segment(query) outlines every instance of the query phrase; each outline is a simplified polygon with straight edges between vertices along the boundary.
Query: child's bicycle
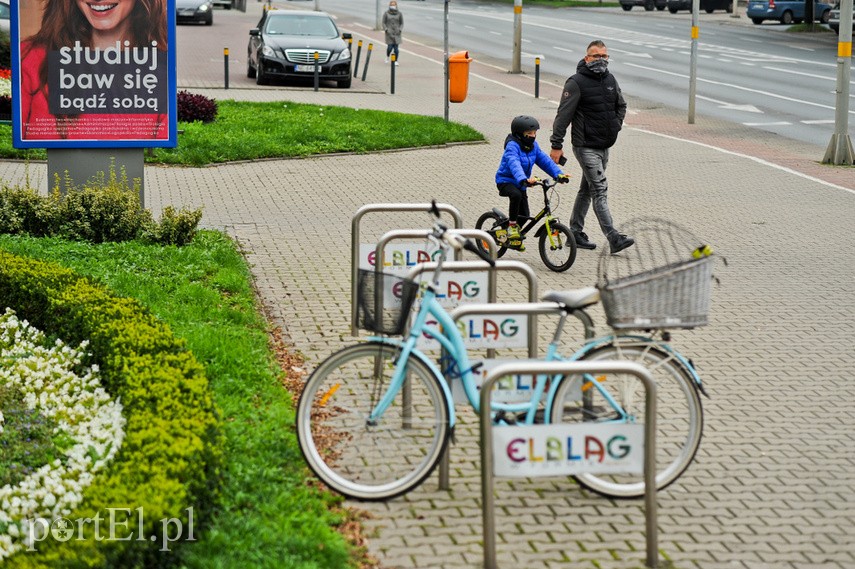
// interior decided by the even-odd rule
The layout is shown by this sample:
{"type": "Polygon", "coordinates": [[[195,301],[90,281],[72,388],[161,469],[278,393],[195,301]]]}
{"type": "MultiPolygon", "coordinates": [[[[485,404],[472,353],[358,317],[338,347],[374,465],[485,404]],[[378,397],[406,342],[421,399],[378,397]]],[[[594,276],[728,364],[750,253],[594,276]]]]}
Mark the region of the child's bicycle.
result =
{"type": "MultiPolygon", "coordinates": [[[[438,464],[457,423],[450,382],[461,381],[468,401],[477,413],[480,407],[479,390],[462,336],[454,321],[436,299],[439,276],[450,249],[466,248],[495,264],[470,241],[448,231],[438,220],[429,236],[441,249],[431,281],[423,290],[420,306],[404,339],[388,337],[403,334],[420,287],[413,281],[371,270],[360,272],[357,300],[360,327],[383,335],[342,349],[322,362],[307,380],[297,407],[296,427],[301,451],[310,468],[326,485],[345,496],[360,500],[385,500],[406,493],[421,484],[438,464]],[[436,339],[448,355],[437,364],[415,346],[423,334],[436,339]],[[398,305],[389,309],[391,299],[398,305]]],[[[698,448],[702,432],[701,382],[691,362],[668,346],[665,332],[661,335],[610,335],[589,341],[569,359],[635,361],[649,369],[657,385],[656,479],[659,490],[674,482],[690,464],[698,448]]],[[[513,403],[492,402],[490,411],[495,422],[532,424],[536,422],[560,423],[577,422],[644,423],[644,389],[636,377],[614,374],[598,376],[556,376],[535,380],[529,401],[513,403]]],[[[554,302],[561,317],[545,357],[548,361],[564,360],[557,350],[567,316],[579,318],[591,338],[593,325],[585,308],[599,302],[599,289],[591,288],[548,294],[544,300],[554,302]]],[[[586,474],[575,477],[583,486],[606,496],[626,499],[644,496],[644,484],[642,476],[586,474]]]]}
{"type": "MultiPolygon", "coordinates": [[[[570,268],[575,261],[577,249],[574,237],[569,228],[561,223],[552,213],[557,206],[557,195],[552,191],[558,183],[564,182],[545,180],[539,180],[530,187],[539,186],[543,189],[544,207],[538,214],[528,219],[519,229],[522,240],[542,221],[545,221],[534,234],[539,239],[538,246],[541,259],[548,268],[556,272],[563,272],[570,268]]],[[[509,218],[498,207],[481,215],[476,224],[476,228],[485,231],[492,236],[498,246],[498,257],[502,257],[509,248],[508,237],[509,218]]],[[[478,241],[479,248],[486,253],[488,249],[487,244],[478,241]]]]}

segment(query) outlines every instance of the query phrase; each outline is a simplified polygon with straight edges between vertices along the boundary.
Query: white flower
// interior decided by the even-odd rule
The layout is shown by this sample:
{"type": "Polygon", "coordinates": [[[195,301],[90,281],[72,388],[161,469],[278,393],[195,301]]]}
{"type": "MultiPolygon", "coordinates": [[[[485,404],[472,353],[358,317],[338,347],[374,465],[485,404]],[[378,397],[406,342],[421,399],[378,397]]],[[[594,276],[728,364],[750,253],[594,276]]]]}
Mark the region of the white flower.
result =
{"type": "MultiPolygon", "coordinates": [[[[75,349],[58,340],[52,348],[44,348],[44,335],[24,321],[19,321],[12,310],[7,309],[0,317],[0,383],[16,387],[21,393],[24,404],[30,409],[35,409],[56,423],[55,435],[64,434],[75,443],[64,452],[64,457],[42,466],[14,486],[8,484],[0,488],[0,521],[7,525],[0,535],[0,561],[27,546],[32,533],[30,527],[35,519],[51,520],[67,515],[82,499],[82,490],[93,481],[93,474],[104,467],[117,453],[124,437],[125,420],[122,415],[122,406],[100,387],[97,368],[84,369],[81,376],[74,373],[83,360],[86,343],[75,349]],[[98,454],[98,460],[93,462],[89,454],[90,447],[98,454]]],[[[0,433],[4,418],[0,412],[0,433]]]]}

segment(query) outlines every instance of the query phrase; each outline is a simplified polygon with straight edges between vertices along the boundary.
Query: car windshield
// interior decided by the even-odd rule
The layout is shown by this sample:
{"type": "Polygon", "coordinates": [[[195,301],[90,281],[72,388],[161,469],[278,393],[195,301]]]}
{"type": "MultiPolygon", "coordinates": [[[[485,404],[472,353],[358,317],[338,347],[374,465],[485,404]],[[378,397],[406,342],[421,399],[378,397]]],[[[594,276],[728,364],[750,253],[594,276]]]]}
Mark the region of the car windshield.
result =
{"type": "Polygon", "coordinates": [[[283,15],[269,18],[265,30],[267,34],[272,35],[307,36],[312,36],[330,38],[339,36],[337,30],[331,19],[324,17],[283,15]]]}

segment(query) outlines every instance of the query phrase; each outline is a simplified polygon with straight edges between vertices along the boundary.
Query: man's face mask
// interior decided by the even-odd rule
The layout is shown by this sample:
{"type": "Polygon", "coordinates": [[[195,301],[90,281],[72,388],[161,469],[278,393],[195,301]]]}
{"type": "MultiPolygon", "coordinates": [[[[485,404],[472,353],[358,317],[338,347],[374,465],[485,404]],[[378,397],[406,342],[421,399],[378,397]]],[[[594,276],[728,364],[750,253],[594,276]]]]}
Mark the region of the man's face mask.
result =
{"type": "Polygon", "coordinates": [[[598,74],[602,74],[607,70],[608,64],[608,60],[602,59],[595,59],[590,61],[586,61],[586,67],[594,73],[598,74]]]}
{"type": "Polygon", "coordinates": [[[390,4],[389,6],[389,10],[392,11],[397,11],[397,5],[395,4],[390,4]]]}

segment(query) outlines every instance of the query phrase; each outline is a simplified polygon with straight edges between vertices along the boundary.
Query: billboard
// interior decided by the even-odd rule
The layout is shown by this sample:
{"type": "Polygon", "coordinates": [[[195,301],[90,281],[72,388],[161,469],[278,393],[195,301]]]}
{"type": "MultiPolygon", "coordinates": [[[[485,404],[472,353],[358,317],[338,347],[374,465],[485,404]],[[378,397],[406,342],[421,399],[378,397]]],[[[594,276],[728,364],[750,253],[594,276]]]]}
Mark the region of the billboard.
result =
{"type": "Polygon", "coordinates": [[[177,140],[175,37],[175,0],[12,0],[12,110],[13,144],[16,148],[175,147],[177,140]]]}

